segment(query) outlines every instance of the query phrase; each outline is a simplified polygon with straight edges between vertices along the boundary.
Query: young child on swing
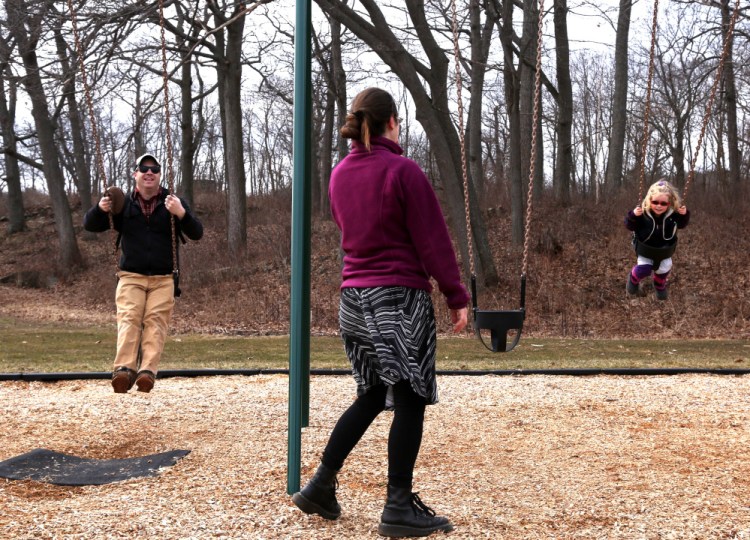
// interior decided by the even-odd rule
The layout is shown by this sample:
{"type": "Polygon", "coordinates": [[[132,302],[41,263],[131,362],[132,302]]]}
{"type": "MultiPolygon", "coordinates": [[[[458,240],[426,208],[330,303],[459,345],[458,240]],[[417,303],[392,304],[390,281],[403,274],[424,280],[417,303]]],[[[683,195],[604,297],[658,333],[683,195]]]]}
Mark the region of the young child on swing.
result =
{"type": "Polygon", "coordinates": [[[667,279],[672,266],[672,255],[676,249],[677,237],[677,229],[682,229],[688,225],[690,214],[685,205],[683,205],[677,189],[664,178],[651,185],[641,204],[634,209],[629,211],[625,219],[625,227],[634,232],[634,241],[637,257],[637,263],[632,269],[627,280],[626,289],[628,293],[633,295],[638,293],[640,282],[653,273],[653,281],[657,299],[662,300],[668,299],[667,279]]]}

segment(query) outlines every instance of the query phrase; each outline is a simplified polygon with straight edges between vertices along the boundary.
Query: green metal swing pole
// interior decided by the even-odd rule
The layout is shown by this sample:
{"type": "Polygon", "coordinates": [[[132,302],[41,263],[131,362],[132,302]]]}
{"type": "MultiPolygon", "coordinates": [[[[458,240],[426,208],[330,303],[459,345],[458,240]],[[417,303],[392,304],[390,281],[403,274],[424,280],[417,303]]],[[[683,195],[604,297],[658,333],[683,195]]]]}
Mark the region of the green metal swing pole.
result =
{"type": "Polygon", "coordinates": [[[298,492],[300,487],[301,439],[301,429],[309,424],[310,322],[311,189],[311,127],[312,110],[311,87],[311,0],[296,0],[295,42],[293,144],[291,285],[290,342],[289,397],[287,494],[298,492]]]}

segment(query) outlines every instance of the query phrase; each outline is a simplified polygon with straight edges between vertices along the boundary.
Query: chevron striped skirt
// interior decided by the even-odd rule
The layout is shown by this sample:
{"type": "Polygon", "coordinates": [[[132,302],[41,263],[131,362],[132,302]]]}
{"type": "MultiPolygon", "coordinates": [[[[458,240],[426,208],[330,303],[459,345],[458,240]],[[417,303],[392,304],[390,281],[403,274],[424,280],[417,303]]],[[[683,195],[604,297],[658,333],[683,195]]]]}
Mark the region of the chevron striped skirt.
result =
{"type": "Polygon", "coordinates": [[[434,311],[430,294],[424,290],[405,287],[375,287],[371,288],[342,288],[339,314],[340,328],[346,352],[351,364],[359,395],[363,394],[376,385],[384,384],[389,387],[386,408],[392,408],[392,393],[390,388],[400,380],[409,380],[414,391],[425,399],[427,404],[438,403],[435,363],[436,353],[436,331],[434,311]]]}

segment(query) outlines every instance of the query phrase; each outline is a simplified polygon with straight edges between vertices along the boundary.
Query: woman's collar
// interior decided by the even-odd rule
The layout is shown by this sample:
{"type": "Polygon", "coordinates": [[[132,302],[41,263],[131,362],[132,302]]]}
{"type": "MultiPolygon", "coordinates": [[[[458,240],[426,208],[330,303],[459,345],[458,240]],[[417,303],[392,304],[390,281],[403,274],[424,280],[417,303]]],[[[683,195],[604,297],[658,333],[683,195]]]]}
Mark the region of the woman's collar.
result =
{"type": "MultiPolygon", "coordinates": [[[[375,146],[381,146],[398,155],[402,155],[404,152],[401,146],[397,143],[383,136],[372,137],[371,142],[371,148],[375,146]]],[[[353,149],[360,151],[367,151],[363,142],[353,140],[352,145],[353,149]]]]}

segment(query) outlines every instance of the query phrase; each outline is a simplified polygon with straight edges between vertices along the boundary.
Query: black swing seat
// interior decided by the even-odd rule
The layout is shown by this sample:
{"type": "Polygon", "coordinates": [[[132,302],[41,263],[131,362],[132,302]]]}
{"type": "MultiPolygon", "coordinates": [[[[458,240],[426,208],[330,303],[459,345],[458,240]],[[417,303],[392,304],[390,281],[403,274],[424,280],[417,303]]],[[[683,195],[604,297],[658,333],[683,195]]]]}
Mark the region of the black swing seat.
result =
{"type": "Polygon", "coordinates": [[[493,352],[510,352],[516,347],[520,340],[525,316],[525,300],[526,276],[522,273],[521,280],[520,309],[515,310],[482,310],[477,307],[476,279],[474,275],[471,276],[471,290],[475,332],[477,336],[487,349],[493,352]],[[482,330],[490,330],[490,347],[484,340],[481,333],[482,330]],[[508,333],[512,330],[517,330],[510,344],[508,344],[508,333]]]}
{"type": "Polygon", "coordinates": [[[637,255],[656,261],[661,261],[671,257],[676,250],[677,244],[677,239],[675,238],[673,242],[669,245],[661,247],[655,247],[644,244],[634,236],[633,239],[633,244],[637,255]]]}
{"type": "Polygon", "coordinates": [[[481,310],[474,308],[474,326],[477,336],[484,342],[481,335],[481,330],[490,330],[491,343],[491,347],[486,347],[494,352],[509,352],[514,349],[520,341],[525,313],[525,309],[492,311],[481,310]],[[518,330],[509,345],[507,342],[507,335],[509,330],[518,330]]]}

